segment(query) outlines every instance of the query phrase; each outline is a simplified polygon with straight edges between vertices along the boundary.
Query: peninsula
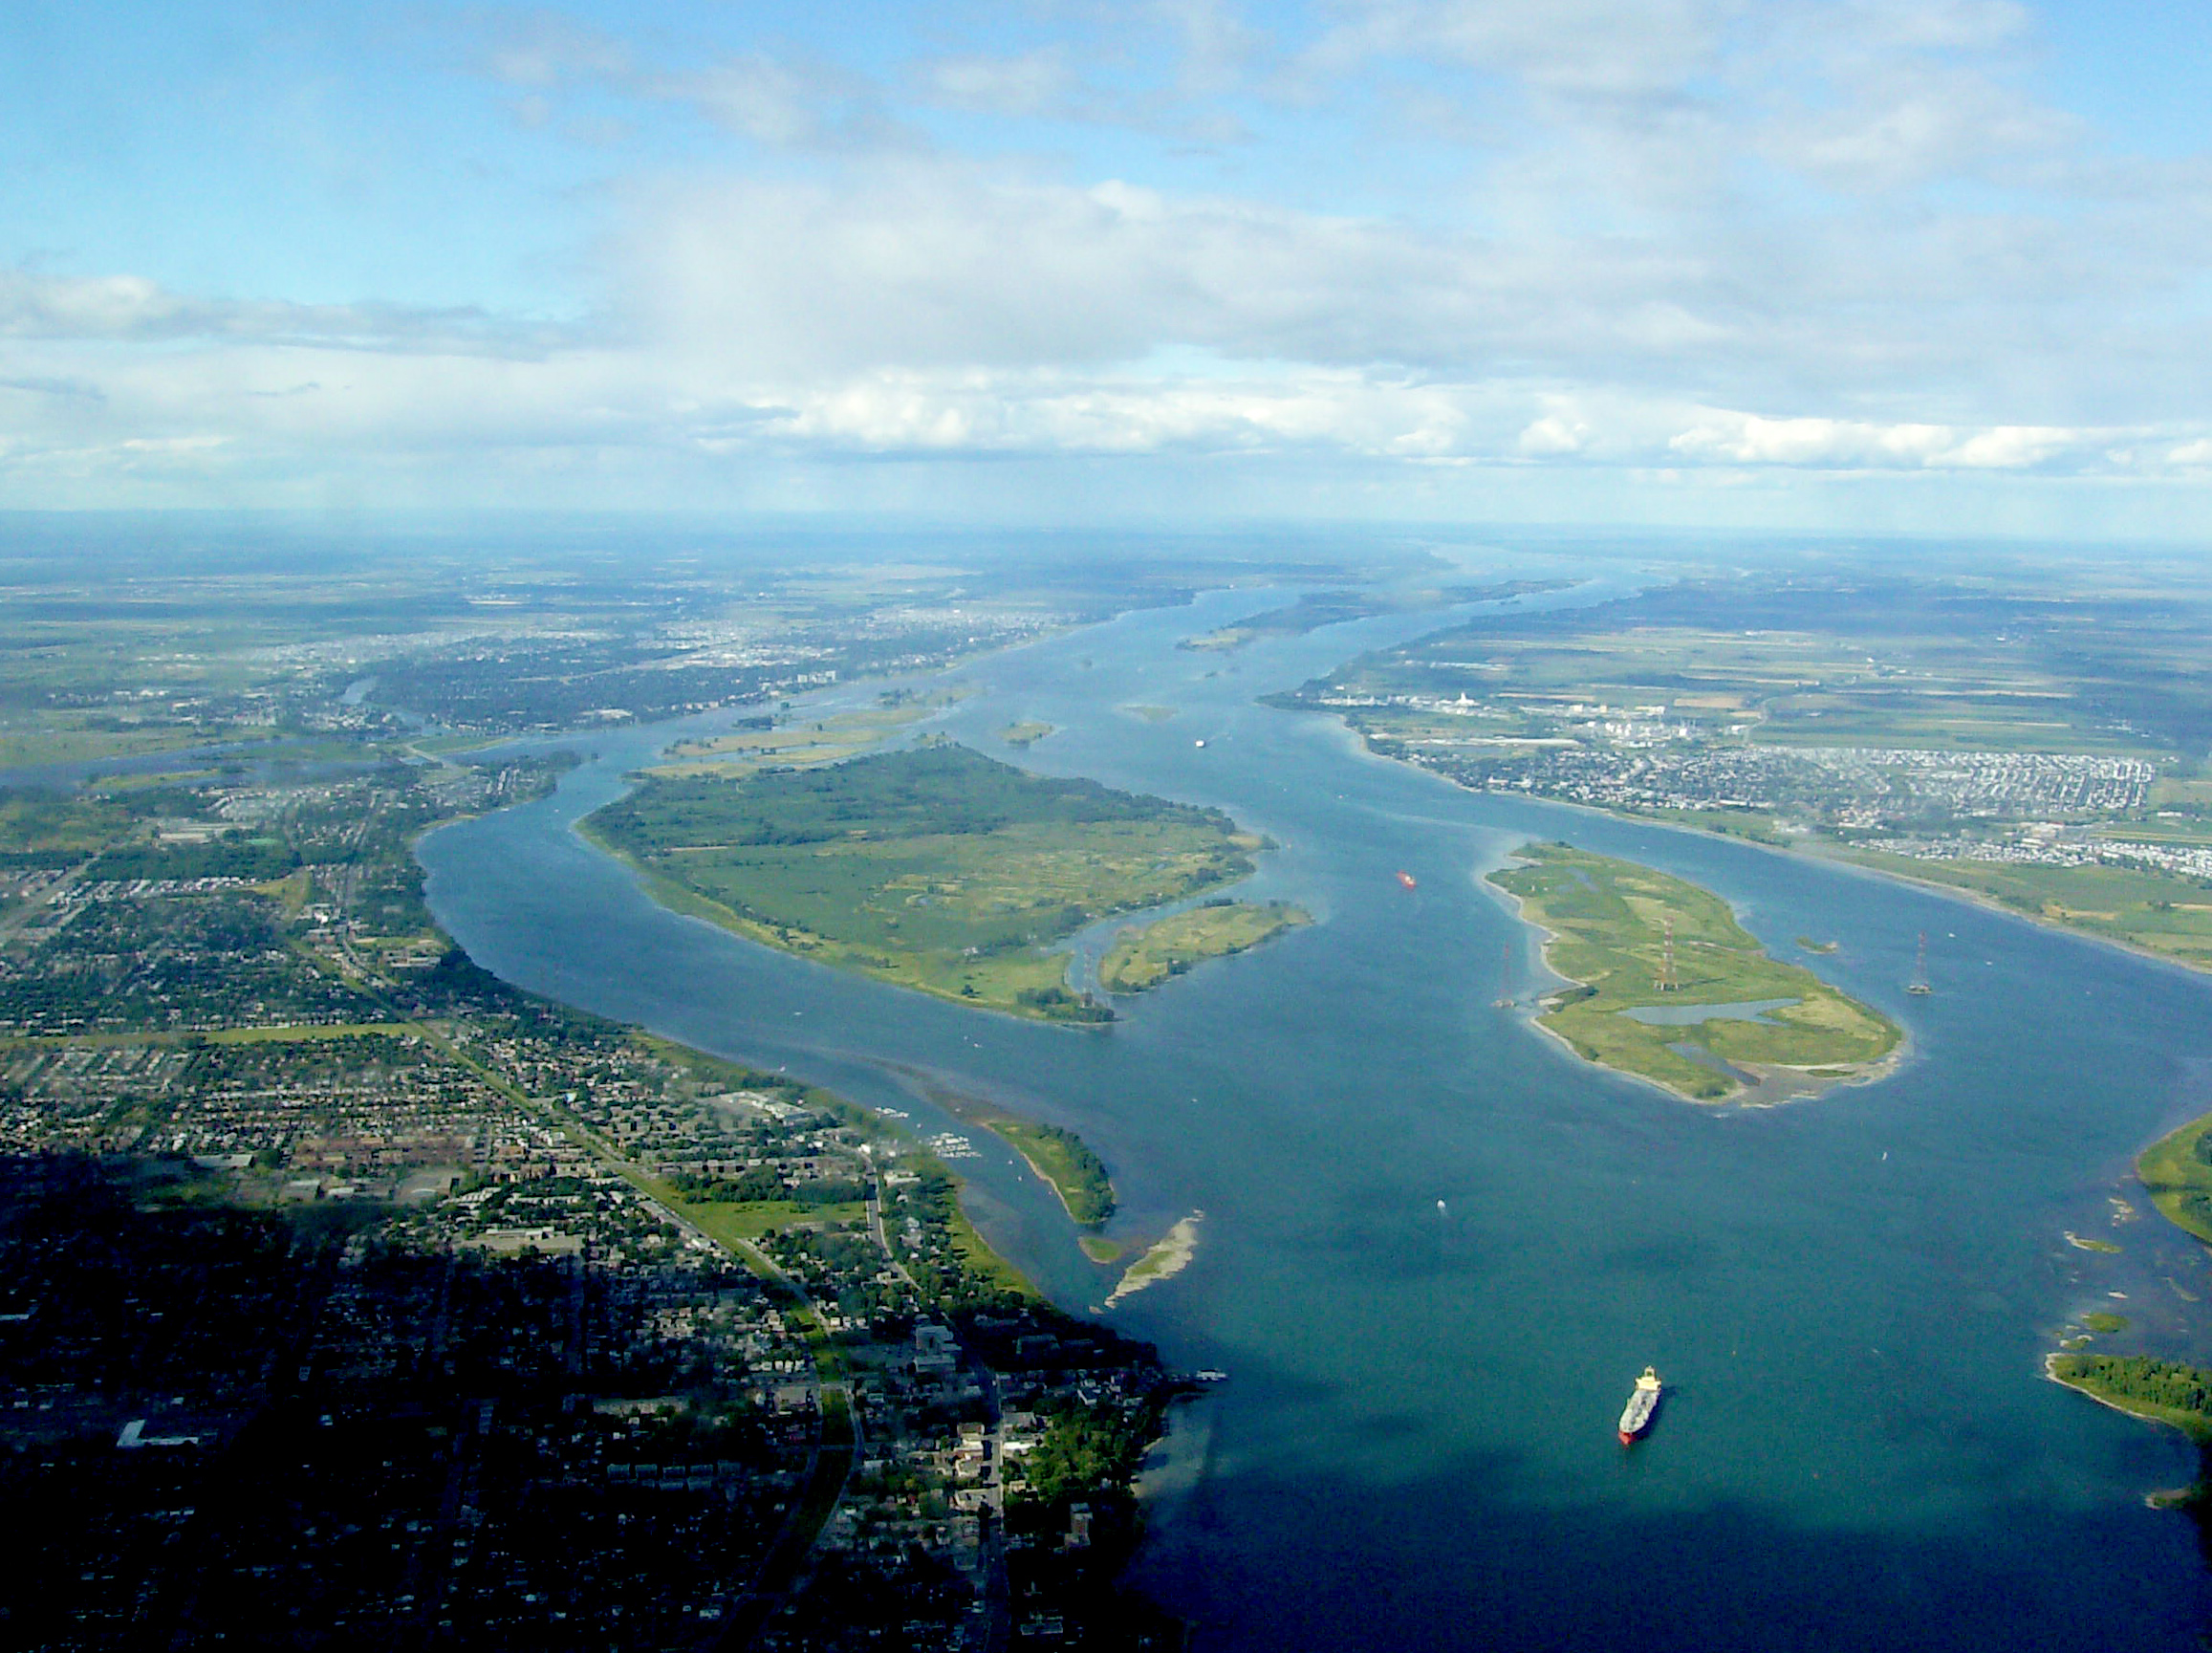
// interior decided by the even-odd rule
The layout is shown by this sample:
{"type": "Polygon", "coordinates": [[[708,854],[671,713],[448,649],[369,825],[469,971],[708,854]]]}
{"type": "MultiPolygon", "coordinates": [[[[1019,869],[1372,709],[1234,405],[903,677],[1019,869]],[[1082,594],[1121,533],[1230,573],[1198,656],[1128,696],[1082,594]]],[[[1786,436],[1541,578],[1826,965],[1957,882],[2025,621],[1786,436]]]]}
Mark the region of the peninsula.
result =
{"type": "Polygon", "coordinates": [[[1514,853],[1521,864],[1489,874],[1489,881],[1518,899],[1523,918],[1547,931],[1546,963],[1574,985],[1547,998],[1537,1022],[1588,1060],[1645,1078],[1692,1100],[1772,1102],[1879,1077],[1902,1040],[1896,1025],[1802,968],[1775,960],[1737,923],[1724,902],[1708,890],[1645,866],[1553,843],[1529,843],[1514,853]]]}
{"type": "Polygon", "coordinates": [[[1013,1114],[985,1100],[932,1084],[926,1090],[931,1100],[964,1121],[990,1131],[1013,1148],[1039,1179],[1051,1186],[1072,1220],[1088,1230],[1085,1240],[1096,1239],[1095,1231],[1115,1213],[1117,1200],[1110,1174],[1103,1161],[1076,1133],[1065,1127],[1013,1114]]]}
{"type": "Polygon", "coordinates": [[[585,835],[643,871],[660,900],[770,946],[958,1001],[1045,1019],[1103,1023],[1114,1011],[1067,986],[1068,956],[1050,946],[1100,917],[1160,905],[1247,877],[1264,839],[1242,832],[1225,813],[1120,792],[1089,780],[1037,776],[958,745],[938,741],[824,766],[736,775],[647,773],[638,791],[586,817],[585,835]]]}
{"type": "Polygon", "coordinates": [[[2154,1143],[2137,1156],[2136,1174],[2162,1216],[2199,1240],[2212,1245],[2212,1114],[2195,1119],[2154,1143]]]}

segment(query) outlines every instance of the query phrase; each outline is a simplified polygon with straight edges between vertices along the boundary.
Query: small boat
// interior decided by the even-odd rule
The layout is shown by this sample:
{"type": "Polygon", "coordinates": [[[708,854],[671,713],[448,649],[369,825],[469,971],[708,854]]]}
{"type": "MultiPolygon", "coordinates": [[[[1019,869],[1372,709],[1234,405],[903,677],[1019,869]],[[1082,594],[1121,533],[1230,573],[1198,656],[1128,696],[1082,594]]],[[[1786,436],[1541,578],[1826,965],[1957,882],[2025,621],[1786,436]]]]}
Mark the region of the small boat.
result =
{"type": "Polygon", "coordinates": [[[1412,890],[1418,887],[1415,878],[1408,872],[1400,870],[1394,875],[1402,887],[1408,890],[1412,890]]]}
{"type": "Polygon", "coordinates": [[[1618,1424],[1619,1440],[1623,1446],[1631,1445],[1648,1429],[1658,1407],[1661,1391],[1661,1384],[1654,1367],[1647,1366],[1637,1381],[1618,1424]]]}

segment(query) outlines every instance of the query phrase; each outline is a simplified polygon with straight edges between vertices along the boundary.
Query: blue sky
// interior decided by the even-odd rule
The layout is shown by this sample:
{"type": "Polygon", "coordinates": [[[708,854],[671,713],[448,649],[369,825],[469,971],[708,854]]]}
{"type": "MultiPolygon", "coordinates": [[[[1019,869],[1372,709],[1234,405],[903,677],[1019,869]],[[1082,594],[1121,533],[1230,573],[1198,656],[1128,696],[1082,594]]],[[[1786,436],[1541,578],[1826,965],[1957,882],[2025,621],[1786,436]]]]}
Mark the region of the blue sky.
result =
{"type": "Polygon", "coordinates": [[[2204,9],[2135,0],[1176,0],[564,6],[19,4],[0,24],[0,506],[575,507],[851,511],[1033,523],[1293,516],[2201,536],[2211,496],[2212,24],[2204,9]]]}

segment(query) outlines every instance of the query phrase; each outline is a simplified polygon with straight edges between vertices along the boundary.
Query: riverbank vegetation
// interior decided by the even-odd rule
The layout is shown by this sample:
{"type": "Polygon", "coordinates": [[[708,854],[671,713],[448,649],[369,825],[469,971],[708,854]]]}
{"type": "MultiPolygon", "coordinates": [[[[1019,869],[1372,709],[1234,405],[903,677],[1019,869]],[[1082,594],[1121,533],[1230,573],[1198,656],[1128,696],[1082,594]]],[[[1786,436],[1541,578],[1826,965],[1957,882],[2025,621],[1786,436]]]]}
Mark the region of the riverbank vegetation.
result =
{"type": "Polygon", "coordinates": [[[1828,852],[1851,862],[1893,875],[1963,891],[2025,916],[2140,948],[2201,968],[2212,968],[2212,884],[2194,876],[2107,864],[2066,866],[1926,859],[1873,850],[1844,849],[1828,852]]]}
{"type": "Polygon", "coordinates": [[[2207,1244],[2212,1244],[2212,1115],[2190,1121],[2145,1149],[2136,1161],[2136,1174],[2158,1211],[2175,1225],[2207,1244]]]}
{"type": "Polygon", "coordinates": [[[1339,715],[1378,753],[1429,769],[1468,787],[1548,797],[1841,859],[1984,899],[2037,919],[2212,968],[2212,784],[2203,756],[2212,734],[2212,681],[2199,668],[2212,589],[2196,577],[2115,581],[2109,567],[2062,559],[1995,579],[1805,569],[1750,571],[1666,582],[1614,600],[1543,610],[1503,609],[1355,659],[1269,704],[1339,715]]]}
{"type": "Polygon", "coordinates": [[[1099,965],[1100,984],[1112,992],[1128,994],[1144,991],[1205,960],[1245,951],[1290,928],[1312,923],[1312,915],[1288,902],[1238,903],[1221,897],[1191,909],[1119,932],[1099,965]]]}
{"type": "Polygon", "coordinates": [[[2047,1358],[2047,1372],[2056,1381],[2117,1409],[2178,1428],[2201,1444],[2212,1443],[2212,1372],[2151,1357],[2057,1354],[2047,1358]]]}
{"type": "Polygon", "coordinates": [[[988,1127],[1015,1147],[1031,1167],[1052,1186],[1070,1215],[1077,1224],[1092,1225],[1105,1222],[1113,1214],[1117,1202],[1105,1164],[1076,1134],[1062,1127],[1008,1116],[995,1116],[987,1121],[988,1127]]]}
{"type": "Polygon", "coordinates": [[[646,871],[662,900],[773,946],[945,997],[1050,1020],[1110,1021],[1112,1011],[1067,988],[1068,957],[1045,949],[1100,916],[1161,904],[1249,875],[1261,839],[1240,832],[1224,813],[1116,791],[1092,781],[1033,775],[960,746],[941,742],[810,770],[761,772],[747,775],[647,775],[639,791],[586,818],[586,834],[646,871]]]}
{"type": "Polygon", "coordinates": [[[1547,1000],[1540,1021],[1586,1059],[1648,1078],[1695,1100],[1724,1101],[1755,1086],[1811,1091],[1840,1078],[1862,1077],[1895,1051],[1902,1035],[1887,1018],[1831,987],[1808,969],[1770,958],[1713,892],[1641,865],[1552,843],[1531,843],[1515,852],[1522,864],[1491,873],[1490,881],[1521,900],[1524,918],[1551,933],[1545,949],[1547,964],[1576,986],[1547,1000]],[[1628,1011],[1669,1015],[1673,1025],[1656,1025],[1628,1011]],[[1701,1010],[1733,1012],[1691,1019],[1701,1010]]]}
{"type": "Polygon", "coordinates": [[[961,1120],[989,1130],[1016,1149],[1035,1174],[1051,1185],[1073,1220],[1088,1228],[1105,1223],[1116,1210],[1116,1195],[1105,1162],[1075,1133],[1064,1127],[1013,1115],[979,1099],[931,1086],[930,1098],[961,1120]]]}

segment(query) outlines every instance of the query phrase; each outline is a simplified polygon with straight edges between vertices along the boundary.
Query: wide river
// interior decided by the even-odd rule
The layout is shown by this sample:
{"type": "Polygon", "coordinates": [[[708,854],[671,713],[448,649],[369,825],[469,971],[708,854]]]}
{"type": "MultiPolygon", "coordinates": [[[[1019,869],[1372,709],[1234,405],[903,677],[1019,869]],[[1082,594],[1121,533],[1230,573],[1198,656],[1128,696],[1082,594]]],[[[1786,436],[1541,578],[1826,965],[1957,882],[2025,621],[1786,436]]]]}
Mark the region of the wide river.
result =
{"type": "MultiPolygon", "coordinates": [[[[2164,1648],[2195,1644],[2212,1598],[2188,1521],[2141,1501],[2194,1471],[2181,1443],[2044,1381],[2038,1362],[2069,1318],[2103,1307],[2136,1322],[2113,1346],[2212,1358],[2212,1270],[2147,1208],[2125,1177],[2135,1149],[2212,1101],[2212,982],[1911,888],[1749,846],[1468,792],[1364,753],[1334,722],[1254,704],[1369,646],[1433,628],[1437,618],[1363,622],[1212,657],[1175,649],[1177,640],[1275,601],[1247,591],[1065,635],[947,675],[979,692],[935,725],[987,751],[1016,718],[1059,726],[1018,762],[1225,809],[1280,842],[1249,890],[1300,901],[1322,922],[1134,1000],[1110,1031],[1056,1030],[832,973],[664,911],[569,829],[665,740],[717,720],[588,737],[596,755],[547,800],[439,830],[421,846],[436,915],[486,968],[525,988],[952,1126],[913,1095],[913,1070],[1076,1128],[1113,1165],[1130,1236],[1204,1210],[1194,1265],[1110,1312],[1179,1367],[1222,1366],[1231,1379],[1185,1412],[1136,1581],[1198,1624],[1200,1648],[2164,1648]],[[1895,1077],[1777,1110],[1703,1109],[1580,1064],[1497,1000],[1542,981],[1533,940],[1479,879],[1532,835],[1638,859],[1723,892],[1753,933],[1904,1024],[1912,1053],[1895,1077]],[[1613,1422],[1647,1361],[1670,1385],[1655,1434],[1623,1451],[1613,1422]],[[1904,994],[1921,930],[1937,992],[1904,994]],[[2121,1243],[2117,1256],[2070,1247],[2067,1229],[2121,1243]],[[2114,1225],[2114,1195],[2145,1212],[2114,1225]]],[[[986,1137],[970,1193],[991,1239],[1069,1308],[1091,1310],[1114,1277],[1085,1260],[1052,1197],[986,1137]]],[[[817,704],[868,704],[875,685],[817,704]]]]}

